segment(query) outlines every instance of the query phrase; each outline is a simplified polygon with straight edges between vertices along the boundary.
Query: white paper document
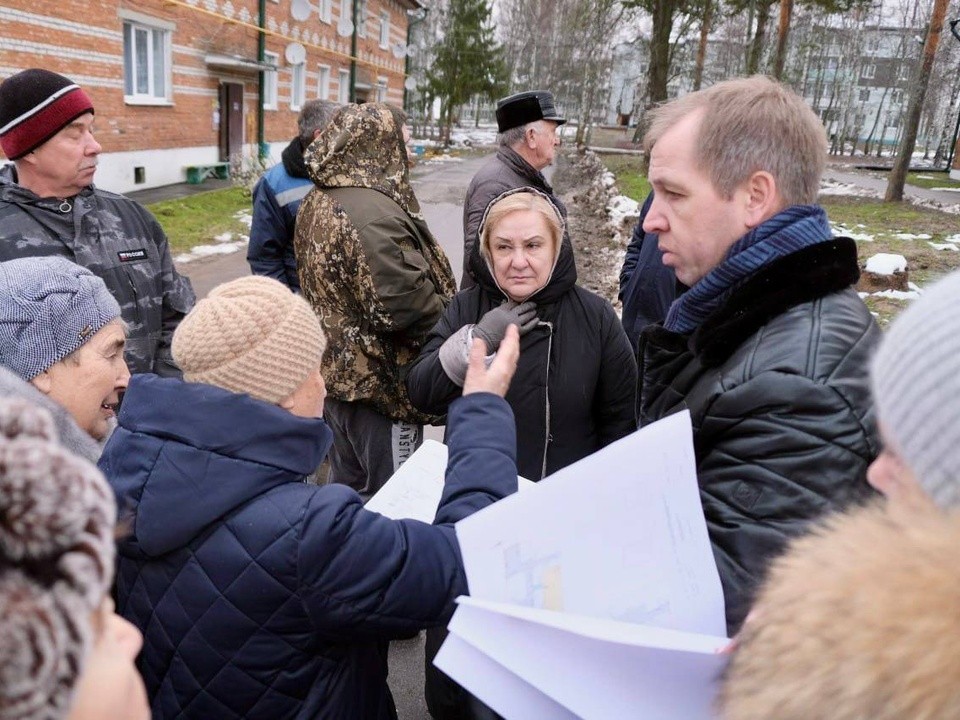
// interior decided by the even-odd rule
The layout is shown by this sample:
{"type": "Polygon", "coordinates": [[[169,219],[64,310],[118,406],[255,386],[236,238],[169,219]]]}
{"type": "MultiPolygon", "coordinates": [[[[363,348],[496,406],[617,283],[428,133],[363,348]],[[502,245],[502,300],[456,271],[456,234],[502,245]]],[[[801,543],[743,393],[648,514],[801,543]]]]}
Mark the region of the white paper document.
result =
{"type": "MultiPolygon", "coordinates": [[[[540,482],[535,492],[513,495],[457,523],[456,528],[471,595],[458,609],[450,625],[456,652],[438,654],[437,665],[468,688],[472,675],[513,674],[520,682],[512,686],[529,700],[541,693],[579,717],[709,718],[714,675],[725,660],[714,652],[726,642],[724,600],[700,502],[689,413],[682,412],[649,426],[540,482]]],[[[517,702],[494,687],[475,694],[496,709],[517,702]]],[[[525,717],[508,710],[500,713],[509,719],[525,717]]]]}
{"type": "MultiPolygon", "coordinates": [[[[448,455],[446,444],[427,439],[366,504],[364,508],[394,519],[413,519],[432,524],[443,493],[448,455]]],[[[531,481],[518,476],[518,487],[522,490],[536,485],[531,481]]]]}
{"type": "Polygon", "coordinates": [[[506,718],[579,718],[664,720],[710,718],[716,680],[726,660],[716,653],[729,642],[725,637],[713,637],[551,611],[489,602],[463,597],[450,626],[451,654],[445,643],[434,663],[455,678],[457,672],[474,685],[465,687],[506,718]],[[537,714],[530,714],[529,704],[541,708],[537,714]]]}

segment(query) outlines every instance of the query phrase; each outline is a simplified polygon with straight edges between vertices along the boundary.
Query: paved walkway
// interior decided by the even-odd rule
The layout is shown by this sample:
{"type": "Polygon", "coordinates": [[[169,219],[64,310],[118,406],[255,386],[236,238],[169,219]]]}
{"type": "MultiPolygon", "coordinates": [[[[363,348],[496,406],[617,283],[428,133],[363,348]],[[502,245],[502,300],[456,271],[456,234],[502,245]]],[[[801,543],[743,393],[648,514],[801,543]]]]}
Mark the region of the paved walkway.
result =
{"type": "Polygon", "coordinates": [[[142,204],[146,205],[167,200],[175,199],[201,193],[230,187],[232,182],[228,179],[222,179],[210,178],[199,184],[180,183],[126,193],[126,196],[142,204]]]}
{"type": "MultiPolygon", "coordinates": [[[[824,174],[825,179],[853,185],[876,192],[882,197],[886,193],[888,173],[877,171],[853,171],[841,168],[828,166],[824,174]]],[[[945,205],[953,205],[960,204],[960,188],[956,191],[928,189],[907,184],[905,188],[905,197],[935,202],[945,205]]],[[[943,176],[945,186],[950,178],[946,173],[930,172],[934,176],[943,176]]]]}

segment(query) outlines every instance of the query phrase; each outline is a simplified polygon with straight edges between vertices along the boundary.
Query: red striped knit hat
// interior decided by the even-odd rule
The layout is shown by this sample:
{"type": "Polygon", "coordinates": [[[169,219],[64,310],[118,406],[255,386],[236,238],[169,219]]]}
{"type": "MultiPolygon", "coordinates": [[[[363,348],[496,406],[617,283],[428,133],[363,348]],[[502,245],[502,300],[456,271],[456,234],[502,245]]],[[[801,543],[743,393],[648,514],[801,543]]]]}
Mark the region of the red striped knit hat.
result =
{"type": "Polygon", "coordinates": [[[0,147],[8,159],[15,160],[37,148],[78,117],[88,112],[93,113],[94,109],[90,98],[80,87],[64,76],[42,69],[35,68],[22,71],[6,79],[0,86],[0,147]]]}

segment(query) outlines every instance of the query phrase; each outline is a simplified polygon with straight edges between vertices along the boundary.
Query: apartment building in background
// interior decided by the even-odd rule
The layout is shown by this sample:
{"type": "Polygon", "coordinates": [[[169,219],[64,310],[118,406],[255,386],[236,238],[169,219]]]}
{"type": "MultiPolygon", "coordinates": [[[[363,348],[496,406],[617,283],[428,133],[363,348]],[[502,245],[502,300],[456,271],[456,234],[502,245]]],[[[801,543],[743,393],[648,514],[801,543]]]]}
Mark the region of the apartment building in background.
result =
{"type": "Polygon", "coordinates": [[[421,8],[417,0],[29,0],[6,0],[0,8],[0,80],[29,67],[41,67],[66,75],[86,89],[95,106],[97,137],[103,148],[96,180],[98,187],[121,193],[185,181],[187,167],[226,161],[237,155],[256,156],[262,119],[262,138],[271,161],[276,163],[285,144],[297,133],[296,118],[303,103],[315,97],[350,102],[352,59],[354,99],[358,102],[381,101],[402,105],[408,14],[421,8]]]}

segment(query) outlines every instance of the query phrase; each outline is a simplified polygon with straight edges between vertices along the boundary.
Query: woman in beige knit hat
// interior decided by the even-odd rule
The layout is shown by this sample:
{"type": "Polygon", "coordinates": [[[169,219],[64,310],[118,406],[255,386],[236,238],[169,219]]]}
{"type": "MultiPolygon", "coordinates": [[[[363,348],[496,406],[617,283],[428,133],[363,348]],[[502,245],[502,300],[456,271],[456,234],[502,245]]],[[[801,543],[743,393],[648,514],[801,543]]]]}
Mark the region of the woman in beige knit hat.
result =
{"type": "Polygon", "coordinates": [[[490,369],[484,367],[482,342],[475,348],[462,397],[450,406],[448,439],[450,463],[435,526],[412,520],[392,520],[364,509],[359,494],[344,485],[316,486],[303,481],[319,465],[330,446],[333,435],[321,416],[325,386],[319,372],[325,341],[319,321],[306,301],[272,278],[250,276],[218,287],[179,324],[172,349],[186,381],[139,374],[131,380],[116,428],[100,463],[116,492],[133,532],[119,543],[118,610],[144,632],[143,669],[154,718],[355,718],[387,720],[397,717],[386,681],[387,641],[447,622],[455,598],[468,590],[452,523],[517,489],[513,414],[503,399],[519,354],[518,333],[512,327],[490,369]]]}

